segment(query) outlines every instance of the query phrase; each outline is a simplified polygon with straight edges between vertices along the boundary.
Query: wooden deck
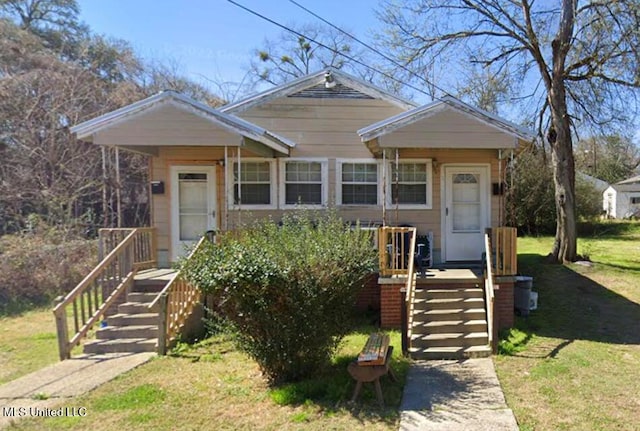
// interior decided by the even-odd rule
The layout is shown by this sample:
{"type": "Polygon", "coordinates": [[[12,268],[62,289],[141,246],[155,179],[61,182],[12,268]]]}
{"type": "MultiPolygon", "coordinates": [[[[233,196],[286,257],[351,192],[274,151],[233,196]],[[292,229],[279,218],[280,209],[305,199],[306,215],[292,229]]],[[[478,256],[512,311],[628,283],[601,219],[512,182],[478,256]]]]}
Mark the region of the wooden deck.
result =
{"type": "MultiPolygon", "coordinates": [[[[483,282],[483,276],[481,267],[471,267],[463,268],[429,268],[424,276],[418,272],[415,274],[416,286],[457,284],[474,284],[483,282]]],[[[379,278],[379,284],[402,284],[407,277],[403,275],[394,275],[379,278]]]]}

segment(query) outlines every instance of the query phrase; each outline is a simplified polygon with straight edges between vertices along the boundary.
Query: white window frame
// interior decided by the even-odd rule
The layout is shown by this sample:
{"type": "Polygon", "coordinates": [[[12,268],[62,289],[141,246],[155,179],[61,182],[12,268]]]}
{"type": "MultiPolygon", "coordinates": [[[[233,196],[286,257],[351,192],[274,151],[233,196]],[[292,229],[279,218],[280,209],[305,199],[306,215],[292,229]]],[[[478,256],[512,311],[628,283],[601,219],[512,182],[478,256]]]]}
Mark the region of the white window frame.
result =
{"type": "MultiPolygon", "coordinates": [[[[433,164],[432,159],[428,158],[426,159],[400,159],[398,164],[425,164],[426,166],[427,179],[426,198],[426,204],[408,204],[398,203],[398,209],[433,209],[433,164]]],[[[393,187],[395,183],[395,177],[393,174],[393,168],[395,165],[395,161],[388,161],[387,180],[387,203],[386,201],[388,207],[395,207],[395,203],[393,200],[392,195],[393,187]]]]}
{"type": "Polygon", "coordinates": [[[377,207],[382,205],[383,197],[382,190],[382,165],[380,161],[376,159],[360,158],[351,159],[347,158],[343,158],[339,159],[336,159],[336,181],[335,183],[336,205],[343,207],[377,207]],[[377,179],[376,187],[377,195],[377,199],[376,204],[356,204],[348,203],[346,204],[342,202],[342,165],[346,163],[349,164],[372,164],[376,165],[377,179]]]}
{"type": "Polygon", "coordinates": [[[277,182],[276,159],[268,158],[249,157],[240,159],[241,166],[246,163],[269,163],[270,181],[270,200],[271,204],[247,204],[243,203],[239,204],[234,204],[234,191],[235,187],[234,174],[234,166],[238,164],[237,160],[233,160],[229,159],[230,166],[228,170],[227,184],[230,184],[227,188],[227,208],[231,210],[237,210],[241,208],[254,209],[277,209],[277,195],[276,186],[277,182]]]}
{"type": "Polygon", "coordinates": [[[630,196],[630,205],[640,205],[640,195],[637,196],[633,195],[635,196],[630,196]],[[634,200],[636,201],[638,202],[634,202],[634,200]]]}
{"type": "Polygon", "coordinates": [[[279,160],[279,200],[280,208],[285,209],[292,209],[300,207],[314,209],[319,209],[327,207],[328,201],[328,158],[306,157],[294,157],[292,158],[284,158],[279,160]],[[286,162],[317,162],[321,164],[321,204],[286,204],[286,162]]]}

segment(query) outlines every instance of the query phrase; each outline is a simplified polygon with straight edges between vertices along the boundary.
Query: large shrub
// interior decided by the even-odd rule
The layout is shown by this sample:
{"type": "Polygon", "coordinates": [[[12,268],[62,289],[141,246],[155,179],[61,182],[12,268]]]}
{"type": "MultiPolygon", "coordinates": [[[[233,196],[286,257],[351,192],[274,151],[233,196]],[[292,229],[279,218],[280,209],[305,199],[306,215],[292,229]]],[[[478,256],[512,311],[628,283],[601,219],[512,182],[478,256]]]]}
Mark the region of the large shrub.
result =
{"type": "Polygon", "coordinates": [[[362,286],[365,276],[376,269],[376,253],[372,246],[369,232],[351,228],[333,214],[323,215],[314,218],[305,213],[298,212],[285,218],[279,225],[269,220],[262,221],[238,234],[222,236],[216,245],[209,245],[185,265],[187,277],[204,291],[215,296],[218,309],[236,331],[238,346],[256,360],[267,377],[273,382],[296,380],[309,375],[328,363],[340,340],[349,330],[351,313],[355,303],[355,295],[362,286]]]}

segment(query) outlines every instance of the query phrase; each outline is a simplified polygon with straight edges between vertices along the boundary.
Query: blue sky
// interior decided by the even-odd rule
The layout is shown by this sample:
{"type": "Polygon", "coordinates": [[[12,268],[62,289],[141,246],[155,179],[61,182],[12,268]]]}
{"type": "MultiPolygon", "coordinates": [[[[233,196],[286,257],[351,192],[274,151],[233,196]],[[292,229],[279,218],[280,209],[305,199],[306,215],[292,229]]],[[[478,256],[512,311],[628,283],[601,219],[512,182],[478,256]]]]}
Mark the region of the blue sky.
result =
{"type": "MultiPolygon", "coordinates": [[[[182,66],[182,72],[199,81],[202,76],[220,81],[240,82],[247,70],[252,50],[261,46],[265,37],[273,38],[281,32],[279,28],[254,16],[224,0],[79,0],[82,20],[98,33],[126,40],[131,43],[137,53],[148,59],[176,62],[182,66]]],[[[377,0],[296,0],[302,5],[331,22],[365,40],[378,24],[374,12],[377,0]]],[[[236,0],[242,4],[285,25],[321,22],[287,0],[236,0]]]]}

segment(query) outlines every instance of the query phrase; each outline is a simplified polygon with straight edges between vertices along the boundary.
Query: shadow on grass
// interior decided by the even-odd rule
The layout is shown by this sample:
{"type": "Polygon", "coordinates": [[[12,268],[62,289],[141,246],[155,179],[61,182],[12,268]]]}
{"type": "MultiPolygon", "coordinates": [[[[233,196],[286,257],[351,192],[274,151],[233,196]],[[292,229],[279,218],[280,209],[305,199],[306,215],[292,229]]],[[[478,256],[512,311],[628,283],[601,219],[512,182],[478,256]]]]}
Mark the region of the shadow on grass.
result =
{"type": "MultiPolygon", "coordinates": [[[[348,411],[362,422],[371,421],[382,421],[392,425],[396,422],[409,364],[408,360],[399,355],[399,346],[395,346],[390,366],[398,380],[394,382],[389,375],[381,377],[381,384],[385,405],[384,410],[378,406],[373,383],[365,383],[356,402],[350,402],[355,386],[355,382],[349,374],[347,370],[348,365],[356,359],[356,354],[338,354],[332,359],[332,363],[316,376],[296,382],[274,386],[269,391],[269,396],[276,404],[295,406],[312,406],[320,408],[327,416],[339,411],[348,411]]],[[[360,325],[350,333],[360,335],[365,342],[369,334],[378,330],[375,326],[360,325]]]]}
{"type": "MultiPolygon", "coordinates": [[[[521,317],[516,318],[515,330],[503,336],[503,343],[511,338],[517,338],[517,331],[525,334],[520,341],[516,340],[513,352],[502,352],[508,354],[519,355],[518,351],[530,340],[533,334],[564,340],[540,357],[555,357],[560,350],[576,340],[586,340],[614,344],[640,344],[640,305],[573,270],[568,266],[545,263],[545,258],[537,254],[519,255],[519,267],[521,272],[534,277],[534,291],[538,292],[538,309],[525,318],[521,317]]],[[[622,268],[640,272],[640,262],[637,267],[622,268]]]]}

